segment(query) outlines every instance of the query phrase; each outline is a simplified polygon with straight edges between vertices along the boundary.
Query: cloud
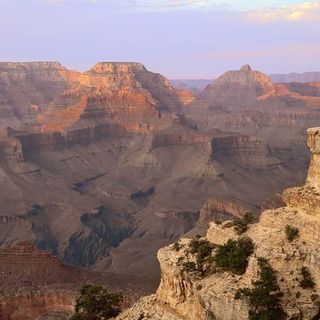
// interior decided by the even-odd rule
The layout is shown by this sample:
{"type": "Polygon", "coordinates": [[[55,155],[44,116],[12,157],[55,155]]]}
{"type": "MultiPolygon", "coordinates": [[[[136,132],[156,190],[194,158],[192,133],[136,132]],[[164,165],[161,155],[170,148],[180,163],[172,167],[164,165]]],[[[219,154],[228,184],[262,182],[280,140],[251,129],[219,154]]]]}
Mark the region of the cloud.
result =
{"type": "Polygon", "coordinates": [[[247,17],[251,20],[263,23],[266,23],[276,21],[284,21],[282,20],[289,21],[313,21],[320,20],[320,2],[305,2],[305,3],[294,5],[287,5],[280,7],[271,7],[263,8],[258,10],[248,11],[246,13],[247,17]]]}
{"type": "Polygon", "coordinates": [[[225,8],[229,5],[221,1],[211,0],[120,0],[54,0],[37,0],[42,3],[50,5],[72,4],[87,3],[91,3],[108,6],[107,7],[115,10],[121,12],[156,12],[163,11],[186,10],[192,10],[207,11],[213,9],[221,8],[221,7],[225,8]]]}
{"type": "Polygon", "coordinates": [[[40,0],[40,2],[45,4],[52,5],[60,5],[64,3],[66,1],[62,0],[40,0]]]}
{"type": "Polygon", "coordinates": [[[136,2],[139,7],[147,9],[154,11],[186,9],[206,10],[215,9],[221,7],[225,7],[228,5],[222,2],[211,0],[137,0],[136,2]]]}

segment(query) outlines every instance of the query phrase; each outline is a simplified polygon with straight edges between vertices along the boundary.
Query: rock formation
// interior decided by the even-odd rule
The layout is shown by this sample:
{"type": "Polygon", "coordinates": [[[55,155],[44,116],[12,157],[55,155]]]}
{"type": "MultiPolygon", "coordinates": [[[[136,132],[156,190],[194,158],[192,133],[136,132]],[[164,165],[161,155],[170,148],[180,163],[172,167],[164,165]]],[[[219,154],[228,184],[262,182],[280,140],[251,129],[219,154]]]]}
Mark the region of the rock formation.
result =
{"type": "Polygon", "coordinates": [[[211,158],[214,160],[218,160],[227,161],[232,159],[235,162],[243,166],[254,168],[265,168],[268,166],[275,165],[278,161],[274,158],[272,158],[269,146],[262,140],[256,137],[241,135],[227,135],[223,136],[218,136],[213,138],[211,142],[211,149],[212,147],[211,158]]]}
{"type": "Polygon", "coordinates": [[[2,320],[30,320],[39,319],[68,320],[73,312],[74,307],[75,293],[67,290],[49,290],[44,292],[22,292],[14,295],[1,298],[0,303],[0,315],[2,320]],[[48,318],[50,314],[52,318],[48,318]]]}
{"type": "Polygon", "coordinates": [[[0,320],[32,320],[51,315],[52,319],[56,319],[53,315],[57,314],[57,319],[68,319],[74,310],[75,299],[79,288],[85,283],[90,283],[103,285],[111,291],[116,291],[121,290],[124,294],[127,305],[131,305],[144,292],[150,290],[137,278],[132,278],[124,276],[120,278],[113,276],[105,275],[87,270],[78,268],[63,264],[57,257],[44,250],[38,249],[33,243],[24,241],[12,246],[4,246],[0,250],[0,320]]]}
{"type": "Polygon", "coordinates": [[[179,92],[175,90],[167,79],[160,75],[149,72],[141,63],[110,63],[106,62],[97,64],[90,70],[80,75],[79,86],[75,89],[66,91],[52,102],[47,112],[37,118],[42,125],[42,131],[47,132],[61,131],[73,128],[85,128],[112,121],[117,123],[129,131],[139,132],[150,131],[156,126],[161,126],[161,121],[159,112],[177,112],[182,104],[188,103],[193,100],[192,95],[185,92],[179,92]]]}
{"type": "Polygon", "coordinates": [[[306,72],[302,73],[298,73],[280,74],[271,74],[270,77],[274,83],[299,83],[316,82],[320,82],[320,72],[306,72]]]}
{"type": "Polygon", "coordinates": [[[253,71],[249,65],[243,65],[240,70],[227,72],[221,76],[210,85],[205,88],[200,95],[201,98],[207,100],[214,100],[217,105],[226,105],[230,110],[242,108],[247,110],[252,109],[256,109],[259,105],[257,97],[261,97],[272,94],[276,91],[275,85],[274,85],[269,77],[258,71],[253,71]]]}
{"type": "Polygon", "coordinates": [[[45,62],[15,63],[8,62],[6,63],[0,63],[0,105],[1,119],[0,126],[11,126],[17,128],[21,127],[23,123],[34,121],[39,113],[44,112],[57,95],[61,94],[78,82],[80,73],[74,71],[70,71],[65,68],[58,62],[45,62]]]}
{"type": "Polygon", "coordinates": [[[308,158],[302,129],[319,121],[316,85],[300,87],[276,86],[276,92],[267,77],[246,67],[219,80],[220,86],[232,90],[234,85],[239,89],[239,96],[245,96],[248,87],[252,92],[252,100],[260,103],[279,101],[275,97],[281,93],[281,101],[287,100],[285,109],[274,109],[266,104],[257,111],[240,104],[231,113],[222,99],[225,92],[221,91],[221,105],[215,105],[212,100],[196,99],[187,91],[175,90],[164,76],[148,71],[141,63],[114,63],[102,62],[83,73],[68,70],[58,63],[1,63],[0,91],[4,122],[0,124],[0,189],[2,196],[0,203],[0,243],[4,245],[15,244],[30,239],[41,248],[49,250],[66,263],[83,267],[90,267],[120,275],[146,276],[145,282],[154,284],[160,276],[155,251],[186,234],[205,229],[210,215],[223,210],[229,215],[241,216],[247,207],[255,209],[274,194],[301,182],[307,169],[308,158]],[[201,209],[209,198],[215,199],[205,215],[201,209]],[[312,92],[314,99],[306,106],[312,92]],[[245,84],[237,83],[237,77],[245,84]]]}
{"type": "MultiPolygon", "coordinates": [[[[243,235],[252,239],[254,243],[254,253],[250,256],[246,270],[243,275],[235,275],[227,271],[217,270],[210,274],[200,278],[181,269],[181,260],[185,259],[187,248],[190,240],[182,239],[177,250],[170,246],[161,249],[158,253],[162,276],[160,285],[156,295],[148,298],[144,298],[133,307],[122,314],[116,319],[139,319],[150,316],[151,319],[199,319],[248,320],[250,307],[248,300],[236,299],[235,295],[238,289],[252,286],[252,282],[258,278],[258,258],[266,258],[275,272],[278,284],[283,295],[281,299],[281,305],[287,315],[286,319],[300,319],[304,320],[317,319],[319,315],[319,296],[320,274],[318,236],[320,226],[318,217],[320,204],[319,189],[319,128],[315,128],[308,131],[308,144],[312,154],[312,159],[306,184],[302,187],[285,190],[284,195],[285,207],[269,210],[263,212],[258,223],[250,225],[243,235]],[[308,270],[310,279],[309,286],[304,286],[301,281],[302,274],[301,270],[308,270]],[[288,227],[295,231],[294,237],[289,238],[288,227]]],[[[228,222],[220,224],[211,222],[205,239],[216,246],[220,246],[230,239],[238,239],[239,236],[228,222]]]]}

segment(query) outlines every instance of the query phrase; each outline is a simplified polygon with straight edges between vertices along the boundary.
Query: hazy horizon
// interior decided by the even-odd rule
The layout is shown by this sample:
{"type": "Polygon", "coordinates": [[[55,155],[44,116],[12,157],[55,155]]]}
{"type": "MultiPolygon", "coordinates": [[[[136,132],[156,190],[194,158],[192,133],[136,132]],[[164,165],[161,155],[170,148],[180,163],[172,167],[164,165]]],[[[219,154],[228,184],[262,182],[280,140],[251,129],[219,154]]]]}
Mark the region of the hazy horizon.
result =
{"type": "Polygon", "coordinates": [[[142,62],[148,70],[160,73],[171,79],[213,79],[228,70],[237,70],[242,65],[248,63],[255,69],[267,74],[282,73],[320,71],[317,57],[320,53],[320,1],[281,0],[257,1],[240,0],[226,1],[198,0],[123,0],[119,1],[105,0],[0,0],[0,36],[4,45],[0,53],[0,61],[58,61],[68,68],[83,71],[100,61],[133,61],[142,62]]]}

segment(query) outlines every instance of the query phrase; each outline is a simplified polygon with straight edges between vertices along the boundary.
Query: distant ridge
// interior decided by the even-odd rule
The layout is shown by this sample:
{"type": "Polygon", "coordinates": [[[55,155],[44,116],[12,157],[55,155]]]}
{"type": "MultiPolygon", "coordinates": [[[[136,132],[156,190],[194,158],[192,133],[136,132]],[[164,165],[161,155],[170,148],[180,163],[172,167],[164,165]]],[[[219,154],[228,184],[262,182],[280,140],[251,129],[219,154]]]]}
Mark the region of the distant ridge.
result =
{"type": "Polygon", "coordinates": [[[313,82],[319,82],[320,80],[320,72],[305,72],[303,73],[299,73],[279,74],[271,74],[270,77],[274,83],[283,83],[296,82],[300,83],[313,82]]]}
{"type": "Polygon", "coordinates": [[[213,82],[213,79],[172,79],[170,80],[173,86],[178,89],[188,89],[195,93],[199,92],[205,88],[205,87],[213,82]]]}

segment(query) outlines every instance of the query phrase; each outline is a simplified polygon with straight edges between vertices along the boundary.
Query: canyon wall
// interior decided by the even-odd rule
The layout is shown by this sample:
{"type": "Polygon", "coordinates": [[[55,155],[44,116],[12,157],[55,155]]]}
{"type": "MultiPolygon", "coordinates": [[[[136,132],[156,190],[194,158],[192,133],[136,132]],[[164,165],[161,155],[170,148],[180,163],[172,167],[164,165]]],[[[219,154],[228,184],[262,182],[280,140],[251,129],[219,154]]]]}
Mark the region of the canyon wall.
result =
{"type": "MultiPolygon", "coordinates": [[[[275,271],[278,284],[283,295],[281,299],[281,305],[287,314],[287,319],[300,319],[305,320],[316,319],[319,315],[318,293],[320,282],[320,269],[318,239],[320,225],[318,217],[320,204],[319,188],[317,176],[319,171],[318,151],[319,128],[315,128],[308,131],[309,138],[308,142],[312,155],[308,178],[304,186],[297,188],[289,189],[284,192],[284,200],[287,206],[263,212],[258,223],[250,225],[248,230],[241,235],[251,238],[254,243],[254,254],[250,256],[246,272],[242,275],[233,274],[227,271],[217,270],[211,274],[199,277],[181,269],[181,262],[189,255],[188,246],[190,240],[182,239],[178,250],[171,246],[165,247],[158,252],[158,258],[161,268],[161,282],[156,295],[142,300],[121,315],[116,319],[138,319],[154,312],[153,319],[206,319],[229,320],[248,320],[250,306],[247,300],[234,298],[238,288],[251,287],[252,281],[258,279],[258,257],[266,258],[275,271]],[[302,267],[308,269],[315,284],[315,288],[302,288],[299,284],[302,267]],[[288,240],[285,230],[288,225],[297,228],[298,236],[292,240],[288,240]]],[[[211,222],[205,239],[217,247],[225,244],[227,240],[240,238],[228,221],[222,224],[211,222]]]]}

